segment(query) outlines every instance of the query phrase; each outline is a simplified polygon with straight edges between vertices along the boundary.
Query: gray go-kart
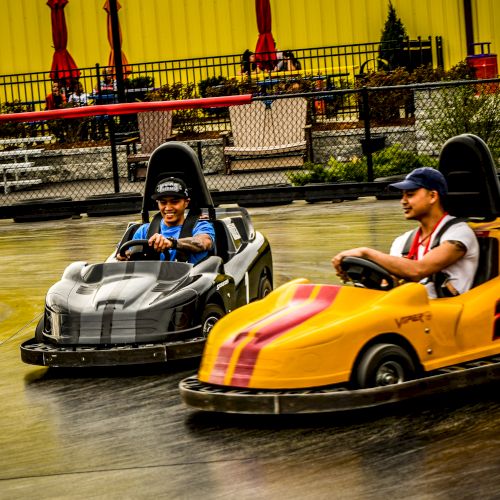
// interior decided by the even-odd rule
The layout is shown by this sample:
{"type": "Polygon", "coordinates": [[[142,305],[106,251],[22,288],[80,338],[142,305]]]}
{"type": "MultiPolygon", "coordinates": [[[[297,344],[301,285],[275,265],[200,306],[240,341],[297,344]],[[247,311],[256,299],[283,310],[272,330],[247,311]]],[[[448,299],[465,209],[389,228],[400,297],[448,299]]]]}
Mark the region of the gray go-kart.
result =
{"type": "Polygon", "coordinates": [[[140,224],[129,224],[118,247],[118,252],[130,251],[132,260],[125,262],[116,261],[115,252],[103,263],[74,262],[66,268],[60,281],[53,285],[47,293],[44,314],[37,326],[34,337],[21,345],[21,360],[31,364],[56,367],[71,367],[161,363],[171,360],[201,356],[206,337],[217,320],[234,309],[267,295],[272,289],[273,273],[271,249],[268,240],[259,232],[254,230],[249,214],[244,208],[215,208],[197,157],[191,148],[182,143],[169,142],[156,149],[149,161],[142,208],[142,221],[148,223],[150,211],[157,207],[151,197],[158,180],[172,176],[182,178],[190,188],[190,206],[185,225],[203,216],[213,223],[216,236],[216,246],[208,257],[195,265],[184,262],[159,260],[160,253],[151,250],[145,240],[130,241],[140,224]]]}

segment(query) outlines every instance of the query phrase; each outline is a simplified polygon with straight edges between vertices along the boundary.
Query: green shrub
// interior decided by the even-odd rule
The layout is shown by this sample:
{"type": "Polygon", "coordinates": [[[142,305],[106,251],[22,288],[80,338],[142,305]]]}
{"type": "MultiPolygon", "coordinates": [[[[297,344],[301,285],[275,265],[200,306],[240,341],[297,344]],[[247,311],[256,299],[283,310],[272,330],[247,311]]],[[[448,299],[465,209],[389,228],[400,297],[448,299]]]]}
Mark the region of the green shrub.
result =
{"type": "MultiPolygon", "coordinates": [[[[357,182],[366,182],[368,167],[366,158],[353,157],[349,162],[341,162],[331,157],[326,165],[309,163],[305,163],[301,171],[288,173],[288,178],[293,185],[300,186],[310,183],[357,182]]],[[[405,174],[416,168],[424,166],[437,167],[438,160],[425,155],[419,155],[413,152],[404,150],[398,143],[372,154],[374,178],[405,174]]]]}
{"type": "MultiPolygon", "coordinates": [[[[398,121],[400,117],[400,108],[412,107],[413,94],[412,90],[404,90],[378,91],[374,91],[370,92],[368,99],[370,110],[370,118],[375,122],[381,124],[393,123],[398,121]]],[[[360,88],[364,86],[371,87],[379,87],[405,85],[411,83],[411,75],[406,69],[399,67],[392,71],[382,71],[370,72],[357,79],[355,84],[356,88],[360,88]]],[[[361,94],[358,98],[361,99],[361,94]]],[[[360,100],[360,106],[362,105],[360,100]]]]}
{"type": "Polygon", "coordinates": [[[489,84],[479,84],[475,85],[462,85],[455,87],[448,87],[436,90],[429,96],[433,103],[430,109],[430,119],[422,123],[432,142],[440,145],[453,136],[465,133],[475,134],[483,139],[489,147],[496,159],[500,156],[500,92],[498,88],[493,87],[489,84]]]}
{"type": "Polygon", "coordinates": [[[128,78],[124,79],[124,87],[128,89],[139,89],[143,88],[146,89],[154,87],[154,78],[149,76],[139,76],[134,78],[128,78]]]}
{"type": "MultiPolygon", "coordinates": [[[[0,137],[11,137],[15,138],[20,137],[26,137],[30,136],[29,124],[22,122],[0,122],[0,137]]],[[[0,114],[7,114],[33,111],[28,107],[17,100],[10,102],[0,103],[0,114]]]]}
{"type": "Polygon", "coordinates": [[[407,35],[406,29],[401,20],[397,15],[396,11],[390,0],[389,1],[388,9],[388,14],[381,37],[380,50],[380,59],[386,60],[392,69],[402,65],[401,43],[407,35]]]}
{"type": "MultiPolygon", "coordinates": [[[[146,101],[157,101],[180,100],[193,99],[197,97],[195,92],[197,87],[192,83],[185,84],[178,82],[173,84],[167,84],[157,89],[146,94],[146,101]]],[[[180,134],[194,134],[199,133],[200,122],[202,115],[201,111],[197,109],[184,109],[173,111],[173,126],[177,129],[180,134]]]]}
{"type": "Polygon", "coordinates": [[[373,154],[373,165],[374,177],[384,177],[408,173],[416,168],[427,166],[436,168],[438,164],[438,159],[425,155],[420,155],[412,151],[404,150],[400,144],[393,144],[373,154]]]}

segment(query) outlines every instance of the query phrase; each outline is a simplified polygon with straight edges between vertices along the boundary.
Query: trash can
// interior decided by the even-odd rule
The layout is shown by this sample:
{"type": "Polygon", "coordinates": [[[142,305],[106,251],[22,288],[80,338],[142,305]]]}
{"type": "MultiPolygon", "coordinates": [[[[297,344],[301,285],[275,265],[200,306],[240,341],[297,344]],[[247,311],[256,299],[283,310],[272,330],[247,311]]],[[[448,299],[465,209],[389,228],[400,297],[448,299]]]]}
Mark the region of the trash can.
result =
{"type": "MultiPolygon", "coordinates": [[[[484,79],[497,78],[498,76],[497,54],[490,54],[490,48],[491,42],[481,42],[472,44],[474,52],[479,45],[481,53],[467,56],[466,61],[469,66],[475,69],[475,74],[477,79],[484,79]]],[[[498,84],[488,84],[488,88],[490,92],[494,92],[498,88],[498,84]]]]}

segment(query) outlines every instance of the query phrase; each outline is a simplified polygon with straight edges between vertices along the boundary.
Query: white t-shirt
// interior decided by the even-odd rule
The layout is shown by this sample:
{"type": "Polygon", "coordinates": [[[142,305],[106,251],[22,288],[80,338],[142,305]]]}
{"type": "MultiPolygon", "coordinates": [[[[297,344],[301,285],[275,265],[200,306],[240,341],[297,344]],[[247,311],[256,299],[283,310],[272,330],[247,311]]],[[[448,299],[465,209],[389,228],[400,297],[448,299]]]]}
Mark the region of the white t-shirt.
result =
{"type": "MultiPolygon", "coordinates": [[[[445,273],[449,276],[449,281],[457,291],[461,294],[467,291],[471,288],[478,265],[479,255],[479,245],[476,236],[466,222],[460,222],[448,227],[440,239],[440,243],[450,240],[455,241],[460,241],[467,248],[464,257],[441,271],[445,273]]],[[[394,240],[390,250],[390,254],[396,256],[401,256],[406,242],[412,231],[408,231],[394,240]]],[[[443,218],[435,229],[428,244],[431,249],[434,239],[443,225],[454,217],[448,215],[443,218]]],[[[437,298],[436,290],[433,283],[427,283],[428,277],[420,282],[425,284],[430,298],[437,298]]],[[[418,252],[418,259],[423,258],[426,245],[419,245],[418,252]]]]}
{"type": "Polygon", "coordinates": [[[69,95],[68,99],[68,103],[69,103],[76,107],[85,106],[88,104],[88,96],[85,92],[78,95],[79,94],[73,93],[69,95]]]}

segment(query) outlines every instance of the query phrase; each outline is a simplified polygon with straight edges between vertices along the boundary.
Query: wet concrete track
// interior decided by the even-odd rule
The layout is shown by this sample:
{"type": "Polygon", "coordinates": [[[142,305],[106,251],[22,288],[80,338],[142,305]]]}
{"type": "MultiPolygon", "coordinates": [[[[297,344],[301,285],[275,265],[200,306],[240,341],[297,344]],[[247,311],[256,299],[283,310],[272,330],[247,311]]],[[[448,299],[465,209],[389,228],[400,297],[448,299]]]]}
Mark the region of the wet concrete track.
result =
{"type": "MultiPolygon", "coordinates": [[[[196,370],[196,363],[181,363],[165,367],[134,367],[107,369],[68,370],[48,369],[22,364],[19,355],[19,343],[31,337],[48,287],[58,279],[67,263],[77,260],[103,261],[121,235],[129,217],[72,220],[21,225],[0,220],[0,268],[2,279],[0,291],[0,361],[1,371],[0,498],[207,498],[275,498],[366,499],[399,498],[438,499],[499,497],[498,474],[500,467],[500,404],[498,385],[367,411],[322,415],[261,417],[194,412],[183,406],[178,395],[177,382],[196,370]]],[[[402,220],[397,202],[366,199],[340,204],[317,204],[295,203],[289,206],[252,210],[255,226],[271,239],[275,264],[275,286],[300,275],[322,282],[337,282],[330,265],[330,256],[344,248],[365,244],[385,250],[394,236],[409,226],[402,220]]]]}

